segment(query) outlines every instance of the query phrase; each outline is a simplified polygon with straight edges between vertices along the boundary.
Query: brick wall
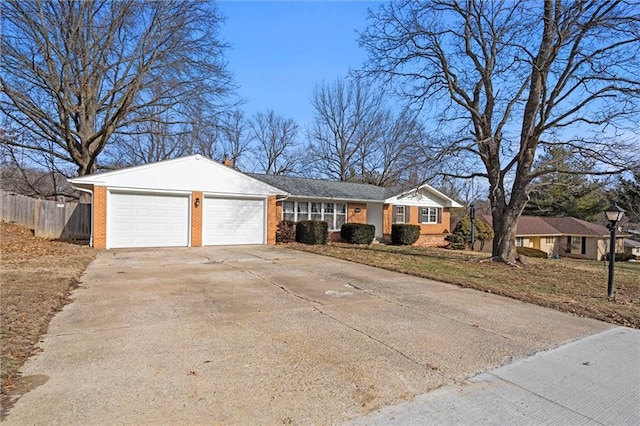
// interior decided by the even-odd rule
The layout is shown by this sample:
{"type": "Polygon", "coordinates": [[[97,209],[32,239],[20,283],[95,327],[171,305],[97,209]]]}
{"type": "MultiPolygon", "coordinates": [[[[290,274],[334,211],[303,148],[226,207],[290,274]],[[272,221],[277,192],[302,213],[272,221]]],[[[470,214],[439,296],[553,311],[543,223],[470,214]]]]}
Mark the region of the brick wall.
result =
{"type": "Polygon", "coordinates": [[[347,203],[347,223],[367,223],[367,214],[366,203],[347,203]],[[359,211],[355,210],[359,209],[359,211]]]}
{"type": "MultiPolygon", "coordinates": [[[[420,225],[421,234],[415,245],[422,246],[444,246],[448,244],[444,238],[450,233],[450,219],[451,215],[450,208],[442,208],[442,219],[441,223],[435,224],[424,224],[420,223],[420,208],[416,206],[410,206],[409,223],[411,224],[420,225]]],[[[386,242],[391,242],[391,229],[393,218],[393,206],[386,204],[383,209],[383,240],[386,242]]]]}
{"type": "Polygon", "coordinates": [[[106,249],[107,223],[107,192],[106,187],[98,186],[94,186],[93,193],[93,222],[94,226],[93,233],[93,247],[99,249],[106,249]]]}
{"type": "Polygon", "coordinates": [[[273,245],[276,243],[276,239],[277,225],[280,220],[281,216],[281,206],[279,209],[276,204],[276,196],[269,196],[267,200],[267,245],[273,245]]]}
{"type": "Polygon", "coordinates": [[[203,196],[202,192],[198,191],[193,191],[191,199],[191,247],[202,247],[202,224],[203,214],[202,210],[203,196]],[[197,200],[199,201],[197,207],[196,204],[197,200]]]}

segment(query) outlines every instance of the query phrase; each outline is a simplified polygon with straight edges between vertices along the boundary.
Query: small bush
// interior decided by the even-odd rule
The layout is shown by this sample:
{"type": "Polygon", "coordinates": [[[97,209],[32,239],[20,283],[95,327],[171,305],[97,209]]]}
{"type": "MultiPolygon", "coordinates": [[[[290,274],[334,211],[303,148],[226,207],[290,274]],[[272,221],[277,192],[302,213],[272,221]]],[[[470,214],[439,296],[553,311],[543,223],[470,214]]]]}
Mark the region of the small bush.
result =
{"type": "MultiPolygon", "coordinates": [[[[632,254],[628,253],[615,253],[615,261],[623,261],[636,260],[636,256],[632,254]]],[[[602,260],[607,261],[609,261],[609,255],[608,253],[604,255],[603,254],[602,260]]]]}
{"type": "Polygon", "coordinates": [[[296,223],[296,241],[302,243],[315,245],[320,244],[322,245],[326,244],[328,237],[328,223],[324,221],[301,221],[296,223]]]}
{"type": "Polygon", "coordinates": [[[391,236],[393,244],[400,245],[411,245],[415,243],[418,239],[420,235],[420,225],[404,224],[393,224],[392,229],[391,236]]]}
{"type": "Polygon", "coordinates": [[[450,234],[445,237],[445,240],[449,242],[446,248],[454,250],[465,250],[468,244],[465,236],[459,233],[453,233],[455,234],[450,234]]]}
{"type": "Polygon", "coordinates": [[[340,234],[343,240],[349,243],[354,244],[371,244],[375,236],[375,226],[373,225],[358,223],[344,223],[341,228],[340,234]]]}
{"type": "Polygon", "coordinates": [[[276,243],[291,243],[296,241],[296,223],[293,221],[283,220],[278,223],[276,233],[276,243]]]}
{"type": "Polygon", "coordinates": [[[516,250],[517,254],[522,255],[528,257],[537,258],[541,258],[545,259],[549,257],[549,256],[546,252],[536,249],[528,247],[516,247],[516,250]]]}

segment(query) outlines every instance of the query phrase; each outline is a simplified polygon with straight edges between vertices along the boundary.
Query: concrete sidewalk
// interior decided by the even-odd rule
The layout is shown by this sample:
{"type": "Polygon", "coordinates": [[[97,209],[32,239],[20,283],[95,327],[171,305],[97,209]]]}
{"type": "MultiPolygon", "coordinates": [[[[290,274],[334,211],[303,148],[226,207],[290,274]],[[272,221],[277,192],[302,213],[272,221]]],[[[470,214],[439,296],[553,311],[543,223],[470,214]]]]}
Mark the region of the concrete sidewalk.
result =
{"type": "Polygon", "coordinates": [[[640,425],[640,330],[618,327],[562,346],[478,375],[459,384],[446,386],[418,397],[410,402],[388,407],[350,423],[356,425],[415,425],[419,424],[442,425],[540,425],[544,424],[565,425],[640,425]]]}

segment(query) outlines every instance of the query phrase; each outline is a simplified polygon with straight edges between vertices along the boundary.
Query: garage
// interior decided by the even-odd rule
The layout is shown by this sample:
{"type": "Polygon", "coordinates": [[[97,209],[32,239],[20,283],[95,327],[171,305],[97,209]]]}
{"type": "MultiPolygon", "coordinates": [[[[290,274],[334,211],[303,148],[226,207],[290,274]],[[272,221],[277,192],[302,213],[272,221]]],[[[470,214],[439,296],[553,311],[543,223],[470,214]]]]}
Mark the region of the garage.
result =
{"type": "Polygon", "coordinates": [[[74,188],[91,195],[92,211],[91,245],[100,249],[160,247],[199,247],[206,245],[275,244],[278,218],[277,199],[287,197],[288,193],[237,170],[229,163],[222,164],[197,154],[173,159],[84,176],[69,180],[74,188]]]}
{"type": "Polygon", "coordinates": [[[111,192],[109,200],[110,207],[108,229],[109,235],[108,239],[110,248],[166,247],[189,246],[189,195],[148,194],[111,192]]]}
{"type": "Polygon", "coordinates": [[[265,244],[265,237],[266,204],[264,199],[242,199],[205,197],[203,205],[203,245],[228,245],[251,244],[265,244]]]}

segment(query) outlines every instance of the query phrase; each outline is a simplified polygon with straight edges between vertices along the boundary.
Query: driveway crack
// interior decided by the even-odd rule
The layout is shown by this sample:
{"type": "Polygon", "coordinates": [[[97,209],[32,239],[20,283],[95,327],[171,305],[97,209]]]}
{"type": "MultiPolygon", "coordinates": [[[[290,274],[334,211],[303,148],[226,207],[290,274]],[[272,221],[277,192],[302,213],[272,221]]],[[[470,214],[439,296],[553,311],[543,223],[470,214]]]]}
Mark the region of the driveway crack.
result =
{"type": "Polygon", "coordinates": [[[400,350],[369,334],[323,311],[319,307],[314,307],[314,310],[320,314],[329,318],[347,328],[358,333],[395,352],[407,360],[421,367],[436,371],[440,369],[436,366],[432,365],[428,363],[424,364],[406,354],[400,350]]]}
{"type": "Polygon", "coordinates": [[[303,296],[294,292],[290,290],[284,286],[273,281],[250,270],[242,269],[236,267],[236,268],[252,275],[268,283],[286,293],[292,296],[305,301],[310,302],[317,305],[323,305],[323,303],[319,301],[303,296]]]}
{"type": "MultiPolygon", "coordinates": [[[[412,310],[421,314],[424,312],[412,305],[403,303],[396,300],[384,297],[374,292],[358,286],[349,282],[346,283],[350,286],[355,289],[386,302],[392,304],[412,310]]],[[[513,337],[503,334],[494,330],[483,327],[475,323],[468,322],[442,314],[434,312],[429,312],[429,314],[444,318],[475,328],[482,330],[508,340],[514,340],[513,337]]]]}

